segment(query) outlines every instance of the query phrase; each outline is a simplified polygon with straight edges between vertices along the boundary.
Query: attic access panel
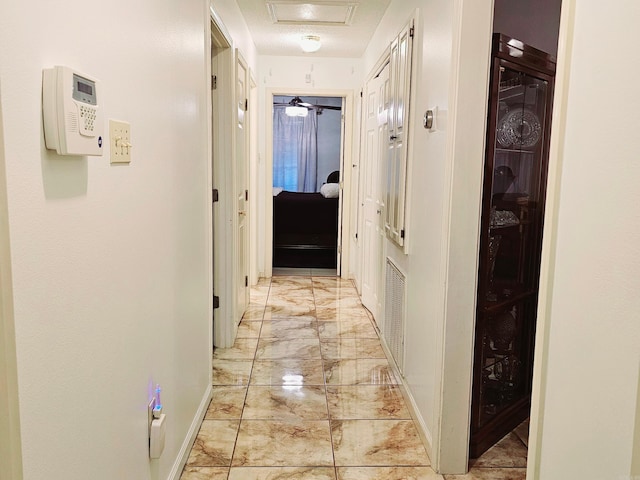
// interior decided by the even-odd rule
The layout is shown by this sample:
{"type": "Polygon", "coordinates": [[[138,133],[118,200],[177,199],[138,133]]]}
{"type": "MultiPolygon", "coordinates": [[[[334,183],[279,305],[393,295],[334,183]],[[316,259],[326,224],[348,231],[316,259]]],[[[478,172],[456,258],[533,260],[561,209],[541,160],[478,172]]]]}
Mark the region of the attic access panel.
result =
{"type": "Polygon", "coordinates": [[[301,0],[277,0],[275,1],[267,1],[266,5],[272,20],[275,24],[296,25],[317,25],[346,26],[351,24],[358,4],[357,2],[330,1],[316,0],[309,1],[301,0]]]}

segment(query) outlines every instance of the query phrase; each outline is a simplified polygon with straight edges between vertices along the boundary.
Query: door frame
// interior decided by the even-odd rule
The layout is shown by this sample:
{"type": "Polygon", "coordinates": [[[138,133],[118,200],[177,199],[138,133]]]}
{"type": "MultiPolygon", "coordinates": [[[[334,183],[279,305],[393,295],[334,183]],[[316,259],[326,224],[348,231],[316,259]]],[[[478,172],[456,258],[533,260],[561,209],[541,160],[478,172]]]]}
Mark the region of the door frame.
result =
{"type": "Polygon", "coordinates": [[[248,139],[249,165],[249,223],[250,227],[249,234],[249,283],[251,287],[257,284],[259,278],[257,233],[258,231],[258,194],[259,190],[258,175],[258,142],[257,138],[258,126],[258,116],[257,112],[258,98],[258,93],[257,82],[253,70],[249,68],[250,85],[249,94],[249,130],[250,134],[248,139]]]}
{"type": "MultiPolygon", "coordinates": [[[[366,144],[367,140],[366,133],[369,87],[370,82],[381,75],[385,68],[390,68],[390,51],[385,51],[365,80],[362,90],[362,97],[360,116],[360,136],[358,172],[358,193],[355,199],[358,220],[357,227],[358,236],[357,240],[358,244],[357,248],[359,268],[358,277],[356,281],[361,298],[364,294],[365,279],[364,274],[364,264],[369,260],[366,256],[365,247],[366,243],[365,232],[365,184],[369,166],[365,155],[367,151],[366,144]]],[[[385,249],[386,245],[383,219],[386,214],[383,210],[378,218],[379,227],[383,230],[383,237],[380,249],[380,257],[375,260],[379,263],[376,296],[376,303],[371,311],[378,327],[381,331],[384,323],[384,306],[383,302],[384,290],[384,277],[380,268],[386,256],[385,249]]],[[[377,177],[379,197],[383,196],[382,181],[382,166],[386,159],[386,154],[381,151],[382,144],[378,138],[378,168],[377,177]]]]}
{"type": "MultiPolygon", "coordinates": [[[[468,266],[477,264],[479,241],[479,210],[474,208],[480,204],[491,43],[493,1],[486,4],[472,0],[457,0],[454,13],[457,27],[454,31],[453,66],[449,115],[453,120],[447,127],[451,133],[447,140],[448,156],[453,159],[445,175],[451,195],[445,206],[446,236],[443,240],[445,281],[444,315],[436,333],[442,340],[438,345],[436,375],[437,394],[434,409],[435,422],[432,433],[432,460],[434,471],[447,474],[464,474],[468,469],[474,336],[475,322],[460,320],[475,318],[475,286],[477,269],[468,266]],[[451,217],[452,208],[457,206],[456,215],[451,217]]],[[[550,150],[547,196],[536,331],[527,470],[527,478],[539,478],[542,443],[542,426],[550,329],[548,321],[553,285],[554,258],[558,224],[559,180],[562,167],[562,141],[566,119],[566,101],[569,89],[571,49],[576,0],[563,0],[562,4],[550,150]]]]}
{"type": "Polygon", "coordinates": [[[354,155],[353,150],[354,146],[353,127],[354,103],[353,105],[354,94],[352,90],[325,90],[321,89],[309,90],[284,87],[266,88],[265,101],[265,141],[266,145],[265,160],[265,172],[264,215],[265,221],[264,232],[265,236],[264,243],[264,273],[266,278],[271,278],[273,271],[273,197],[272,193],[273,177],[273,107],[274,97],[291,95],[321,97],[337,97],[343,99],[341,151],[340,167],[342,188],[340,189],[338,246],[339,250],[337,270],[338,275],[350,279],[350,254],[351,224],[350,220],[351,210],[351,173],[354,155]]]}
{"type": "Polygon", "coordinates": [[[435,390],[431,436],[431,458],[434,470],[439,473],[452,474],[465,474],[468,470],[472,379],[475,324],[477,279],[480,226],[480,212],[486,127],[493,14],[493,1],[457,0],[453,8],[452,54],[449,81],[448,122],[437,130],[446,129],[445,199],[443,206],[442,264],[443,292],[442,315],[438,316],[434,334],[439,340],[436,344],[435,390]]]}
{"type": "Polygon", "coordinates": [[[567,102],[570,86],[571,61],[575,20],[576,0],[562,0],[555,82],[549,154],[546,207],[545,212],[537,315],[531,402],[530,427],[528,446],[527,478],[536,479],[540,477],[544,412],[545,404],[547,375],[551,330],[550,322],[554,282],[556,250],[559,220],[560,186],[563,162],[563,142],[567,119],[567,102]]]}
{"type": "Polygon", "coordinates": [[[0,212],[0,272],[0,327],[0,478],[23,478],[20,425],[17,364],[13,302],[13,292],[11,266],[10,239],[9,231],[3,132],[2,111],[0,108],[0,212]]]}
{"type": "Polygon", "coordinates": [[[211,82],[214,74],[216,75],[216,89],[210,88],[211,97],[210,132],[211,177],[212,187],[218,189],[219,201],[212,204],[213,255],[212,276],[213,294],[219,297],[219,308],[214,310],[213,317],[212,346],[223,348],[230,347],[233,343],[237,329],[235,322],[234,279],[235,247],[233,243],[236,218],[234,192],[222,187],[234,184],[234,169],[233,162],[235,146],[234,121],[235,59],[232,38],[215,10],[210,6],[211,45],[220,49],[214,57],[212,50],[209,60],[206,82],[211,82]]]}

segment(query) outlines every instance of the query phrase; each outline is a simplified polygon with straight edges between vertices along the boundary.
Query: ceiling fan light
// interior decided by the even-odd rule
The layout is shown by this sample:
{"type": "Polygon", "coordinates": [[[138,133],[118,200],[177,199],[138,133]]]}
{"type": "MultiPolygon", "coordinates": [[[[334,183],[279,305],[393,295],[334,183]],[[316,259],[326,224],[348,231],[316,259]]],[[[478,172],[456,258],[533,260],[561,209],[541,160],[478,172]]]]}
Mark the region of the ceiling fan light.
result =
{"type": "Polygon", "coordinates": [[[306,107],[298,106],[287,106],[285,109],[285,114],[288,116],[293,116],[306,117],[308,114],[308,110],[306,107]]]}
{"type": "Polygon", "coordinates": [[[306,35],[302,37],[300,45],[303,51],[309,53],[315,52],[319,50],[321,46],[320,37],[313,35],[306,35]]]}

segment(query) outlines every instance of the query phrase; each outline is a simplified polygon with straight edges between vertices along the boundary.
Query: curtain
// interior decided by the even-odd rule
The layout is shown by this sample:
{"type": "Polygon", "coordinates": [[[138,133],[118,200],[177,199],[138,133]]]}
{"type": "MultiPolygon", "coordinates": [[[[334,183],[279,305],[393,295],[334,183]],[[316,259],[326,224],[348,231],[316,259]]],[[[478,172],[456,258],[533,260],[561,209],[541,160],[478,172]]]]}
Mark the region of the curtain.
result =
{"type": "Polygon", "coordinates": [[[273,116],[273,187],[281,187],[286,191],[303,192],[316,192],[317,170],[317,112],[312,108],[306,117],[290,117],[286,115],[284,107],[275,106],[273,116]]]}

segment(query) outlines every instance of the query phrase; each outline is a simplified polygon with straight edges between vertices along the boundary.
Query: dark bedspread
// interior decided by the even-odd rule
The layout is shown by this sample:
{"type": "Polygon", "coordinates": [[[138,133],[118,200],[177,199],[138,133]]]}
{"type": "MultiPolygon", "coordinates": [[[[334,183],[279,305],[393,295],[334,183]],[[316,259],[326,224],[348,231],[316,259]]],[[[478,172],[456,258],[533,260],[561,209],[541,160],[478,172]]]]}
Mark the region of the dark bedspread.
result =
{"type": "Polygon", "coordinates": [[[338,233],[338,198],[325,198],[321,193],[303,193],[283,191],[273,198],[274,228],[274,246],[289,244],[311,245],[320,244],[327,246],[336,245],[338,233]]]}

